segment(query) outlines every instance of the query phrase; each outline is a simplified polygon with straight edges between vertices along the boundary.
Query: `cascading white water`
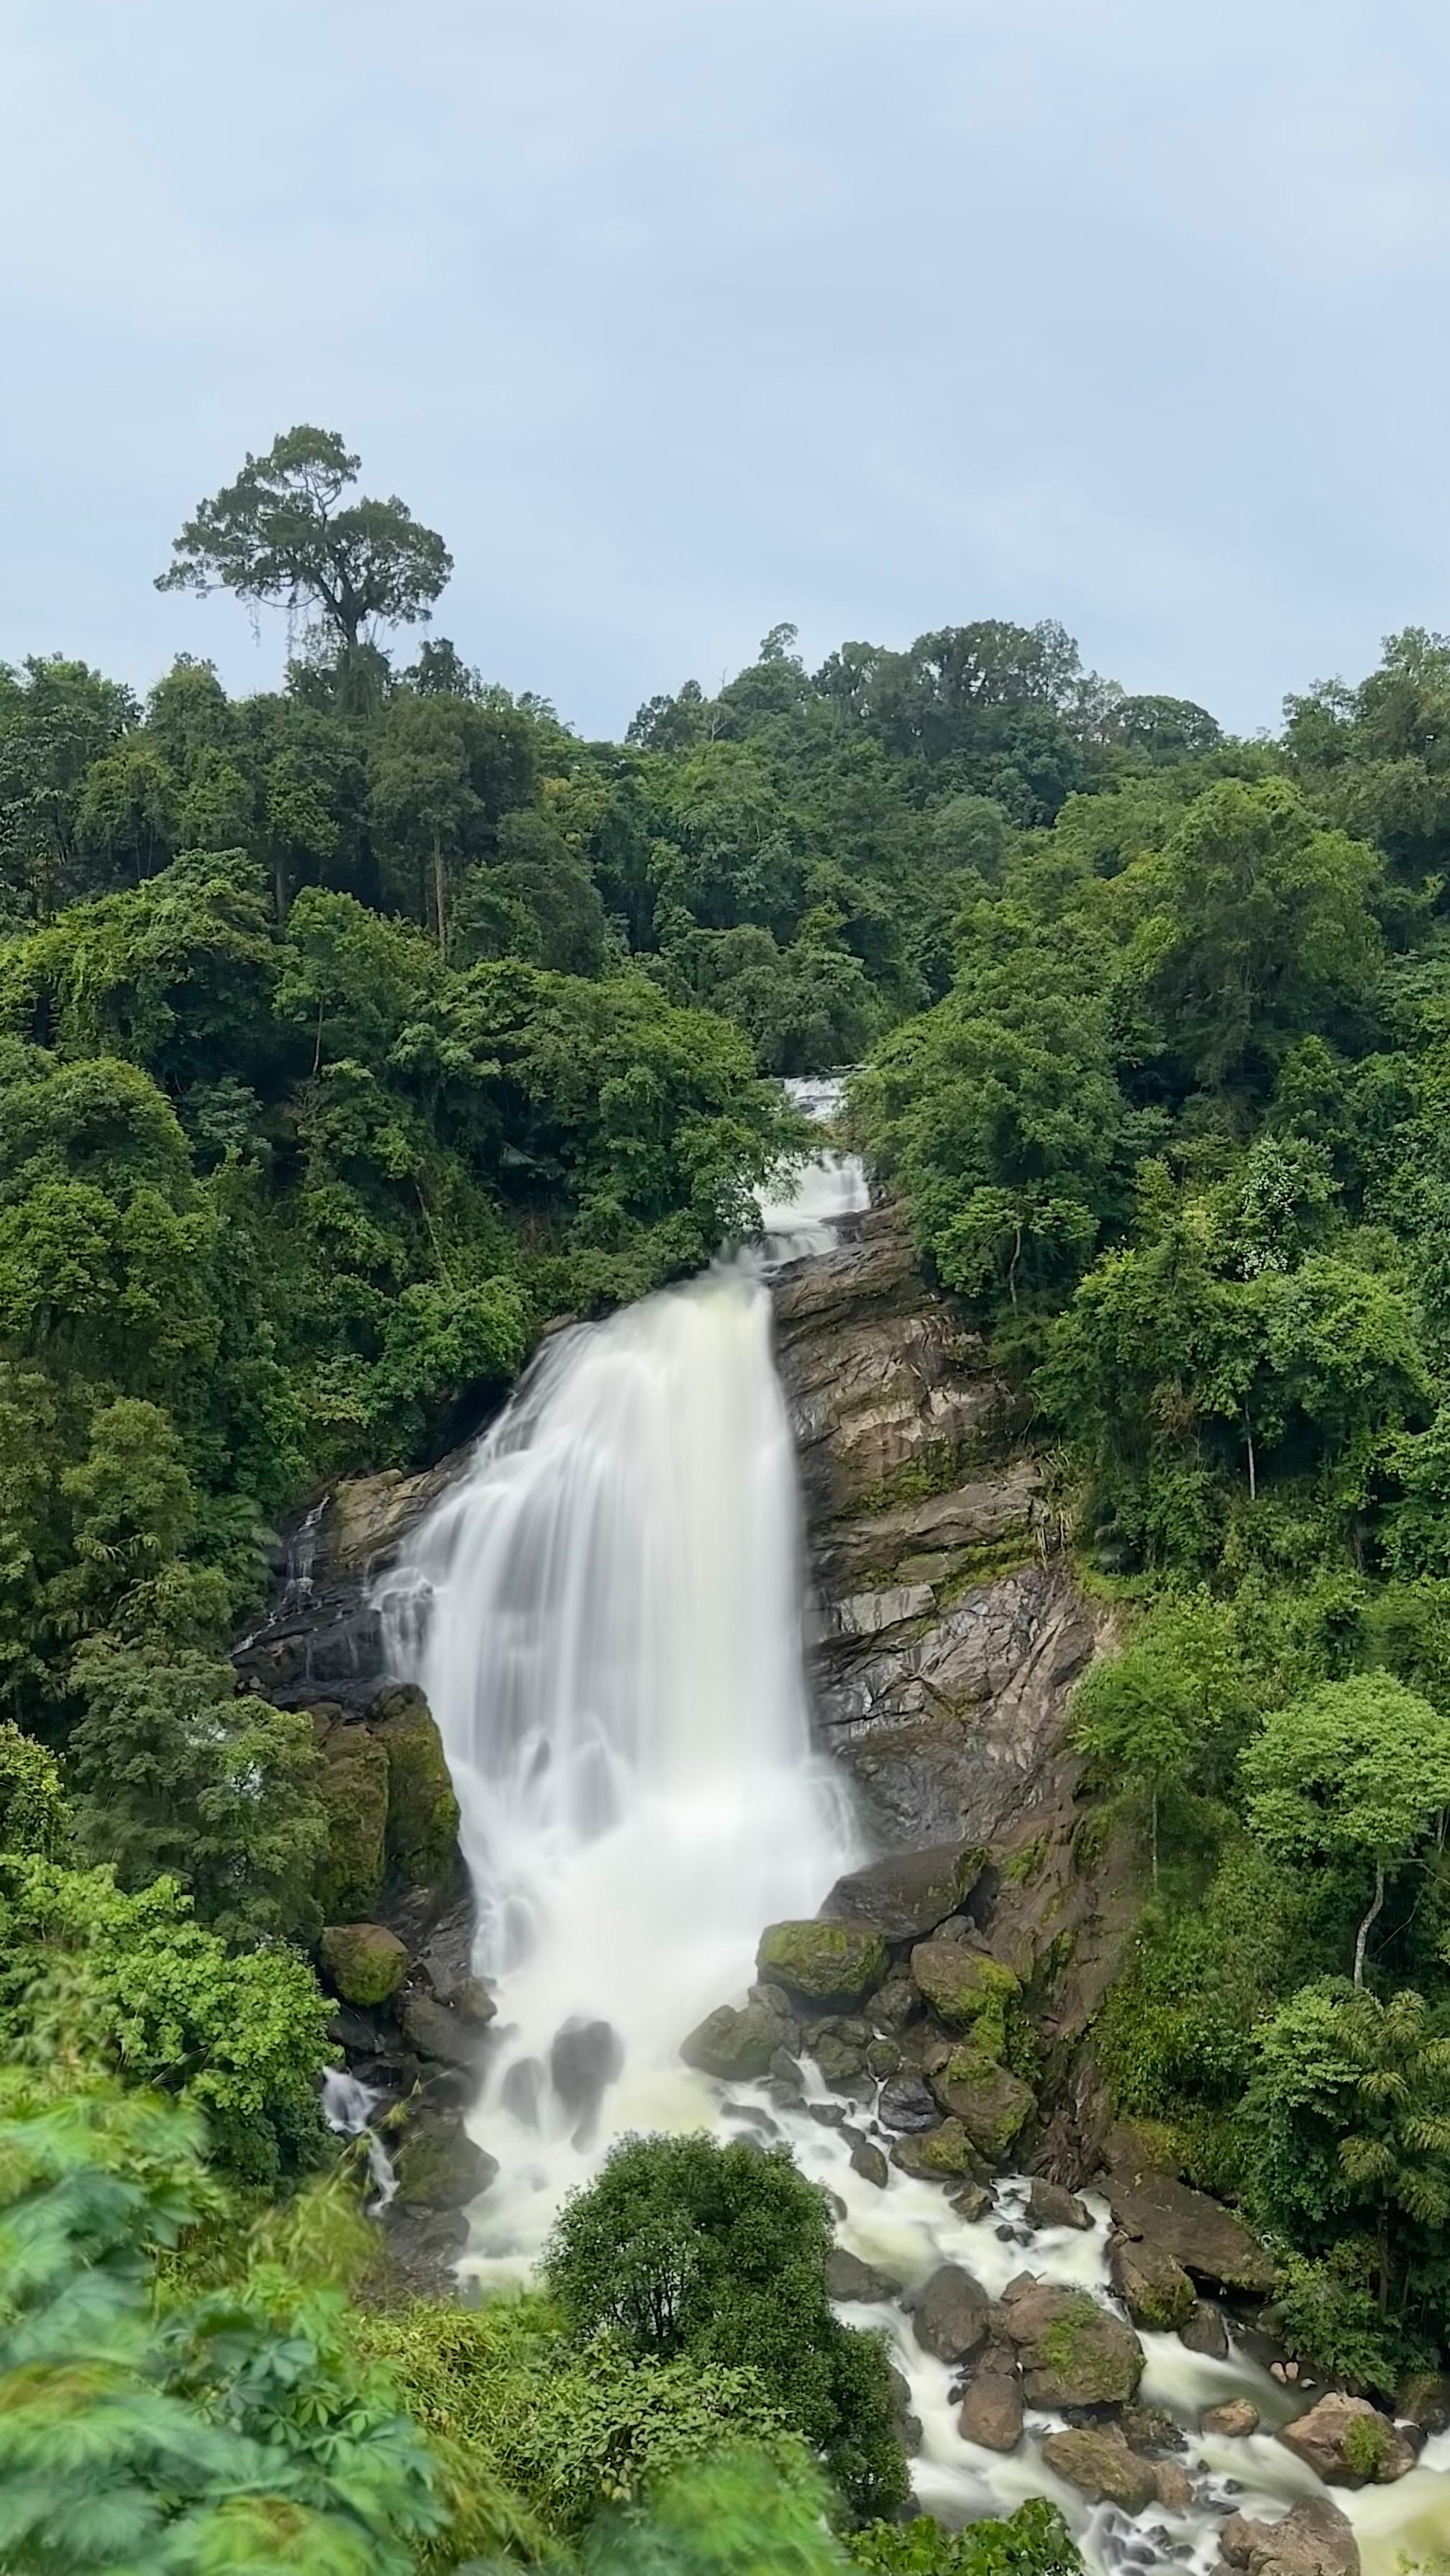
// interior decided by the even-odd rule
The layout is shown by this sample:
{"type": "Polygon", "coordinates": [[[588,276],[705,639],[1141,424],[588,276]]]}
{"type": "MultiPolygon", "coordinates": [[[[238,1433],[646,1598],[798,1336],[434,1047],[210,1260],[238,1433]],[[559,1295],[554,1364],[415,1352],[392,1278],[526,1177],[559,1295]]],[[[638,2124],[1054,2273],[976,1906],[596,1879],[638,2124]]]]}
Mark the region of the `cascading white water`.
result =
{"type": "MultiPolygon", "coordinates": [[[[772,1268],[803,1258],[822,1255],[833,1248],[841,1220],[865,1211],[871,1196],[862,1158],[827,1145],[804,1166],[786,1164],[768,1180],[757,1200],[767,1263],[772,1268]]],[[[819,1125],[828,1126],[839,1116],[843,1104],[845,1076],[791,1078],[782,1085],[795,1108],[819,1125]]]]}
{"type": "MultiPolygon", "coordinates": [[[[471,2128],[501,2169],[476,2211],[468,2269],[494,2280],[527,2271],[565,2192],[595,2169],[611,2139],[629,2129],[729,2126],[732,2112],[788,2138],[802,2168],[844,2204],[840,2241],[907,2288],[947,2260],[963,2263],[995,2294],[1022,2268],[1106,2296],[1106,2211],[1090,2233],[1026,2229],[1023,2185],[1004,2182],[988,2219],[969,2225],[937,2188],[893,2169],[884,2192],[854,2170],[826,2088],[804,2069],[820,2121],[753,2086],[716,2087],[681,2066],[677,2044],[706,2011],[747,1986],[762,1925],[815,1911],[837,1875],[859,1857],[849,1801],[811,1746],[801,1638],[801,1542],[793,1449],[771,1353],[770,1299],[758,1263],[744,1260],[551,1345],[385,1595],[396,1667],[426,1690],[449,1758],[479,1910],[480,1971],[499,1981],[494,2051],[471,2128]]],[[[915,2478],[922,2505],[961,2520],[1047,2493],[1060,2502],[1093,2569],[1213,2568],[1222,2518],[1231,2507],[1274,2516],[1317,2484],[1267,2432],[1246,2443],[1198,2434],[1200,2409],[1248,2392],[1269,2427],[1288,2411],[1283,2391],[1252,2361],[1196,2358],[1173,2336],[1149,2336],[1144,2396],[1181,2417],[1199,2497],[1190,2512],[1090,2510],[1042,2464],[1043,2416],[1010,2459],[971,2446],[957,2433],[949,2370],[921,2352],[899,2307],[843,2311],[888,2333],[924,2433],[915,2478]]],[[[1366,2576],[1394,2576],[1401,2559],[1446,2543],[1450,2435],[1399,2486],[1339,2498],[1357,2526],[1366,2576]]],[[[834,1240],[831,1220],[866,1201],[861,1168],[832,1155],[769,1211],[767,1266],[834,1240]],[[800,1248],[801,1197],[815,1191],[832,1209],[800,1248]]],[[[806,1105],[833,1116],[840,1093],[806,1105]]]]}
{"type": "Polygon", "coordinates": [[[800,1539],[792,1442],[771,1358],[769,1291],[748,1265],[721,1266],[684,1289],[662,1294],[549,1348],[466,1478],[423,1529],[410,1573],[412,1601],[427,1603],[409,1650],[409,1581],[391,1594],[400,1660],[417,1674],[437,1717],[460,1800],[463,1845],[479,1898],[479,1969],[500,1980],[500,2038],[475,2130],[503,2167],[477,2222],[485,2254],[531,2255],[560,2196],[623,2127],[709,2123],[714,2097],[678,2064],[678,2041],[713,2005],[748,1981],[762,1924],[811,1910],[855,1849],[849,1806],[830,1770],[811,1754],[799,1623],[800,1539]],[[605,2066],[610,2080],[599,2115],[581,2122],[605,2066]]]}

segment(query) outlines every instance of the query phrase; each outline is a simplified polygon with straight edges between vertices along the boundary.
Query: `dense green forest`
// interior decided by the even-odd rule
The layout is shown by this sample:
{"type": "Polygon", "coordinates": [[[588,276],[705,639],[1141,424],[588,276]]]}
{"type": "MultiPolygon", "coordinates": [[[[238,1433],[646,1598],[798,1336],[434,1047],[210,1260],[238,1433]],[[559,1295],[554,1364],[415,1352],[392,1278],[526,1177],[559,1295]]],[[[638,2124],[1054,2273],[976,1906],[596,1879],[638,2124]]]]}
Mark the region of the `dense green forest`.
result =
{"type": "MultiPolygon", "coordinates": [[[[398,502],[352,498],[358,463],[332,434],[296,429],[196,512],[162,581],[286,607],[297,642],[281,691],[231,699],[208,663],[181,658],[146,697],[62,655],[0,672],[0,2037],[0,2551],[19,2572],[126,2566],[441,2570],[502,2558],[732,2571],[767,2562],[824,2574],[846,2562],[818,2511],[822,2459],[837,2520],[895,2511],[902,2487],[870,2377],[819,2292],[820,2196],[781,2177],[771,2208],[799,2384],[720,2328],[731,2291],[666,2348],[631,2347],[561,2240],[539,2298],[495,2315],[348,2300],[372,2258],[316,2108],[329,2008],[311,1970],[326,1826],[309,1723],[235,1691],[226,1645],[262,1596],[271,1534],[329,1476],[431,1458],[499,1400],[550,1319],[634,1298],[752,1228],[752,1187],[801,1137],[769,1076],[860,1063],[851,1114],[933,1270],[979,1321],[1052,1468],[1086,1581],[1116,1602],[1123,1650],[1082,1685],[1076,1718],[1101,1801],[1141,1821],[1147,1896],[1135,1964],[1103,2015],[1099,2052],[1121,2109],[1162,2124],[1197,2180],[1242,2202],[1279,2257],[1284,2339],[1322,2368],[1381,2392],[1450,2344],[1450,642],[1409,631],[1366,681],[1290,698],[1278,739],[1231,741],[1201,707],[1098,680],[1059,627],[947,627],[900,651],[848,642],[811,674],[787,625],[713,698],[692,681],[642,707],[623,743],[582,741],[549,705],[484,682],[446,639],[399,644],[443,590],[447,549],[398,502]],[[68,2519],[46,2488],[60,2457],[85,2458],[68,2519]]],[[[870,2530],[850,2543],[868,2569],[1069,2576],[1074,2554],[1047,2506],[948,2544],[870,2530]]]]}

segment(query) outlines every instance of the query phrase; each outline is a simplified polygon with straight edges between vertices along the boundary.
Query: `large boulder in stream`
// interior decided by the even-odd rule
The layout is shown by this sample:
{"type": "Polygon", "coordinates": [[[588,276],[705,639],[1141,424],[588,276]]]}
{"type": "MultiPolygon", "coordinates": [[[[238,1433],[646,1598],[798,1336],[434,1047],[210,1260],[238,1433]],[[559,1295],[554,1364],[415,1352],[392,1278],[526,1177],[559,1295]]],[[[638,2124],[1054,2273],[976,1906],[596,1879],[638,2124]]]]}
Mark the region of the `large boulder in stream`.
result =
{"type": "Polygon", "coordinates": [[[981,2284],[962,2266],[944,2263],[921,2286],[910,2292],[902,2303],[911,2317],[917,2343],[936,2359],[952,2364],[963,2360],[987,2340],[993,2305],[981,2284]]]}
{"type": "Polygon", "coordinates": [[[1030,2087],[987,2054],[971,2047],[954,2051],[944,2067],[930,2079],[931,2091],[946,2115],[963,2129],[980,2157],[995,2165],[1002,2164],[1036,2106],[1030,2087]]]}
{"type": "Polygon", "coordinates": [[[1049,2434],[1041,2446],[1044,2463],[1093,2502],[1110,2502],[1132,2517],[1158,2501],[1158,2477],[1153,2465],[1132,2452],[1117,2426],[1074,2427],[1049,2434]]]}
{"type": "Polygon", "coordinates": [[[742,2007],[720,2006],[681,2043],[680,2055],[685,2064],[719,2080],[759,2080],[769,2073],[773,2057],[789,2044],[790,2026],[761,2001],[753,2000],[742,2007]]]}
{"type": "Polygon", "coordinates": [[[1029,2403],[1052,2410],[1129,2404],[1136,2396],[1146,2363],[1143,2348],[1131,2328],[1087,2293],[1024,2277],[1005,2291],[1000,2310],[1000,2326],[1019,2353],[1029,2403]]]}
{"type": "Polygon", "coordinates": [[[1142,2241],[1115,2235],[1109,2250],[1109,2273],[1112,2285],[1124,2302],[1133,2325],[1147,2331],[1171,2331],[1185,2328],[1197,2305],[1194,2283],[1170,2253],[1142,2241]]]}
{"type": "Polygon", "coordinates": [[[761,1937],[757,1957],[759,1975],[820,2010],[843,2008],[859,2001],[885,1980],[888,1964],[886,1945],[880,1932],[870,1925],[823,1920],[781,1922],[768,1927],[761,1937]]]}
{"type": "Polygon", "coordinates": [[[1329,2392],[1301,2417],[1280,2428],[1278,2441],[1326,2483],[1354,2488],[1397,2481],[1415,2465],[1415,2451],[1403,2434],[1368,2401],[1340,2392],[1329,2392]]]}
{"type": "Polygon", "coordinates": [[[1230,2518],[1220,2532],[1221,2567],[1255,2576],[1362,2576],[1359,2548],[1348,2519],[1328,2498],[1315,2497],[1295,2506],[1283,2519],[1270,2525],[1238,2514],[1230,2518]]]}

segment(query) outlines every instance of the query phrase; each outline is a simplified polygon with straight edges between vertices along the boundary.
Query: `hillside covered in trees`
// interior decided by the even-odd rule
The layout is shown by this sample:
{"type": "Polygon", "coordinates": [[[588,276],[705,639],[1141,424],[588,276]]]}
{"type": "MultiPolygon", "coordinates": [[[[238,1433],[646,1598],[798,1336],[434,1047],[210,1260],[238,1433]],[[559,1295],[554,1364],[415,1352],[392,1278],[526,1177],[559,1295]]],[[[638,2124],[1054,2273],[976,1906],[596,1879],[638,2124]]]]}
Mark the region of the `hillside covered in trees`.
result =
{"type": "MultiPolygon", "coordinates": [[[[563,2311],[379,2321],[299,2282],[347,2272],[345,2194],[292,2197],[330,2154],[316,2101],[329,2012],[312,1970],[326,1832],[308,1721],[236,1692],[227,1646],[261,1598],[275,1529],[331,1476],[430,1460],[498,1403],[551,1320],[631,1300],[752,1231],[754,1186],[802,1138],[770,1077],[857,1064],[851,1116],[932,1272],[982,1327],[1053,1470],[1086,1582],[1117,1601],[1123,1650],[1081,1686],[1078,1723],[1102,1805],[1140,1826],[1147,1894],[1134,1966],[1103,2012],[1098,2049],[1120,2110],[1160,2124],[1195,2181],[1240,2203],[1277,2253],[1287,2346],[1377,2395],[1445,2359],[1450,2326],[1450,640],[1408,631],[1366,680],[1291,697],[1278,738],[1235,742],[1199,706],[1097,679],[1057,626],[955,625],[898,650],[847,642],[810,673],[786,625],[712,698],[692,680],[643,706],[622,743],[583,741],[550,705],[488,682],[426,623],[449,559],[401,503],[353,498],[358,463],[330,433],[296,429],[194,515],[163,581],[287,608],[296,646],[280,691],[230,699],[208,663],[180,658],[146,696],[59,654],[0,671],[0,2031],[9,2059],[0,2206],[0,2388],[35,2362],[37,2281],[56,2297],[47,2353],[130,2392],[75,2528],[0,2521],[0,2550],[22,2571],[129,2565],[149,2534],[196,2524],[166,2565],[438,2568],[572,2550],[592,2513],[651,2473],[688,2467],[744,2433],[758,2448],[676,2531],[650,2528],[659,2565],[743,2566],[705,2545],[772,2459],[784,2565],[838,2567],[806,2455],[851,2458],[837,2483],[863,2513],[898,2501],[865,2377],[829,2433],[746,2352],[720,2343],[572,2364],[575,2415],[543,2405],[568,2357],[563,2311]],[[303,2537],[289,2558],[248,2518],[266,2443],[303,2537]],[[80,2279],[103,2284],[104,2334],[88,2343],[80,2279]],[[214,2446],[210,2490],[176,2476],[198,2442],[214,2446]],[[490,2387],[486,2481],[468,2391],[490,2387]]],[[[868,2535],[867,2566],[1066,2576],[1074,2558],[1052,2513],[936,2560],[868,2535]]],[[[0,2433],[0,2503],[61,2437],[43,2405],[0,2433]]],[[[822,2299],[802,2287],[792,2331],[826,2351],[822,2299]]]]}

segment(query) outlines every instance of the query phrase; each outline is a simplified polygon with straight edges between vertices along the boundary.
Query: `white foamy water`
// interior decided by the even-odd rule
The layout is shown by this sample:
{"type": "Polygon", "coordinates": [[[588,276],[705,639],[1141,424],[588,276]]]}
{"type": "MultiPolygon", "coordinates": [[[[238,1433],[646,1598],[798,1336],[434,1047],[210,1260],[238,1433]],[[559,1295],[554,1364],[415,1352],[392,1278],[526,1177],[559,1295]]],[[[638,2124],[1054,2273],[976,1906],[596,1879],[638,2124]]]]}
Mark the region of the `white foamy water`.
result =
{"type": "MultiPolygon", "coordinates": [[[[863,1212],[869,1205],[869,1186],[862,1158],[827,1146],[806,1164],[784,1164],[769,1180],[757,1198],[767,1264],[773,1268],[806,1257],[819,1256],[833,1248],[841,1219],[863,1212]]],[[[795,1107],[805,1116],[826,1127],[836,1120],[843,1106],[845,1076],[790,1078],[782,1086],[795,1107]]]]}
{"type": "MultiPolygon", "coordinates": [[[[396,1668],[425,1689],[441,1730],[462,1813],[462,1839],[479,1904],[479,1971],[497,1981],[499,2015],[472,2133],[498,2159],[500,2175],[476,2208],[466,2270],[495,2281],[527,2274],[565,2192],[596,2170],[611,2140],[632,2129],[711,2129],[785,2136],[804,2171],[836,2195],[839,2241],[907,2289],[948,2259],[966,2265],[994,2295],[1023,2269],[1107,2299],[1106,2212],[1098,2203],[1092,2231],[1027,2231],[1024,2182],[1004,2182],[988,2219],[968,2225],[936,2187],[892,2170],[884,2191],[851,2170],[848,2138],[753,2086],[713,2084],[680,2065],[678,2042],[717,2003],[742,1997],[765,1923],[816,1911],[835,1878],[862,1856],[848,1797],[812,1747],[801,1631],[802,1538],[792,1441],[772,1358],[770,1300],[756,1263],[743,1261],[554,1342],[422,1532],[385,1598],[396,1668]]],[[[919,2350],[902,2309],[891,2303],[842,2313],[886,2332],[924,2434],[913,2472],[920,2504],[955,2522],[1052,2495],[1101,2576],[1172,2566],[1209,2576],[1226,2512],[1279,2514],[1318,2484],[1266,2431],[1248,2442],[1201,2437],[1199,2412],[1231,2395],[1251,2395],[1269,2428],[1289,2411],[1284,2391],[1250,2360],[1205,2361],[1168,2336],[1148,2336],[1145,2395],[1185,2424],[1197,2498],[1190,2512],[1093,2510],[1043,2466],[1039,2446],[1053,2419],[1036,2415],[1010,2459],[963,2442],[950,2392],[956,2375],[919,2350]]],[[[1398,2486],[1338,2496],[1359,2534],[1366,2576],[1385,2576],[1450,2540],[1450,2437],[1398,2486]]],[[[806,1211],[838,1195],[834,1218],[865,1201],[865,1181],[812,1165],[769,1229],[781,1243],[806,1211]]],[[[807,2087],[821,2109],[832,2100],[806,2065],[807,2087]]]]}

